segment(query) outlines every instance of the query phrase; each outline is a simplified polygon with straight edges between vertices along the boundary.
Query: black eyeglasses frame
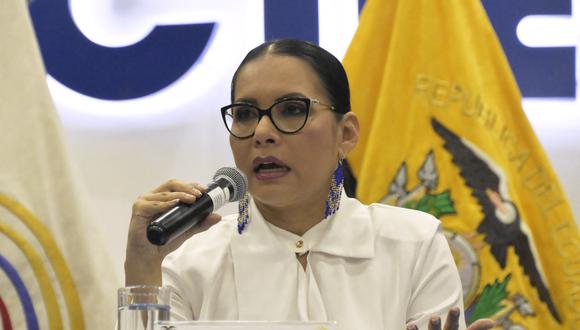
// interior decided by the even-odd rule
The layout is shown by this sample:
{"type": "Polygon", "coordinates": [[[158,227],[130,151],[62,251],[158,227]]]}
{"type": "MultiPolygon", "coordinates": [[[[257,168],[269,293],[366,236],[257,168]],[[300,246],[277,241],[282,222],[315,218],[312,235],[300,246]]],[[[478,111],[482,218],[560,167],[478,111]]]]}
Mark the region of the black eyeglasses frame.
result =
{"type": "Polygon", "coordinates": [[[222,107],[221,110],[222,119],[229,133],[233,136],[240,139],[246,139],[251,137],[255,134],[255,130],[263,116],[267,116],[277,130],[285,134],[294,134],[303,129],[307,122],[310,112],[310,108],[312,104],[316,104],[328,107],[332,111],[336,110],[335,106],[323,103],[317,99],[302,97],[288,97],[286,98],[282,98],[273,103],[269,108],[264,109],[260,108],[254,104],[242,102],[235,103],[222,107]],[[305,103],[306,107],[306,115],[303,124],[298,129],[291,131],[286,131],[280,128],[272,117],[272,109],[279,104],[288,101],[300,101],[305,103]],[[233,133],[228,126],[226,119],[226,111],[236,106],[248,106],[258,110],[258,118],[256,126],[251,134],[246,136],[239,136],[233,133]]]}

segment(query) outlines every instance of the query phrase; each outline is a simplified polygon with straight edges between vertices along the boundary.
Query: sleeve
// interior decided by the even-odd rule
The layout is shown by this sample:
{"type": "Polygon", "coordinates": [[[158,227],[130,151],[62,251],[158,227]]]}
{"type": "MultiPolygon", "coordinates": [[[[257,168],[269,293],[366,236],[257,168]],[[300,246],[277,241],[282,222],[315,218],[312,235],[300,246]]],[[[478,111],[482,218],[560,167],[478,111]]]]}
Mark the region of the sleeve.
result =
{"type": "Polygon", "coordinates": [[[180,283],[179,277],[173,268],[171,263],[164,262],[162,267],[163,275],[162,274],[163,282],[163,286],[169,287],[170,293],[170,304],[171,308],[170,315],[171,320],[179,321],[194,320],[193,309],[183,295],[187,295],[189,290],[185,289],[180,283]]]}
{"type": "Polygon", "coordinates": [[[216,307],[209,297],[217,297],[216,290],[220,291],[224,284],[215,280],[225,273],[233,277],[233,271],[227,266],[232,264],[229,258],[229,243],[233,233],[238,233],[234,229],[237,223],[223,218],[219,223],[209,229],[190,238],[179,248],[165,257],[162,263],[162,281],[164,286],[168,287],[171,293],[170,301],[171,305],[171,320],[179,321],[183,320],[187,321],[201,319],[204,311],[211,313],[216,307]]]}
{"type": "Polygon", "coordinates": [[[407,324],[415,324],[420,329],[427,329],[430,318],[437,315],[441,318],[442,326],[444,325],[449,309],[453,307],[459,307],[461,312],[459,323],[459,329],[466,329],[465,323],[461,281],[447,241],[439,225],[430,240],[426,240],[420,248],[412,275],[412,288],[411,295],[407,310],[407,324]]]}

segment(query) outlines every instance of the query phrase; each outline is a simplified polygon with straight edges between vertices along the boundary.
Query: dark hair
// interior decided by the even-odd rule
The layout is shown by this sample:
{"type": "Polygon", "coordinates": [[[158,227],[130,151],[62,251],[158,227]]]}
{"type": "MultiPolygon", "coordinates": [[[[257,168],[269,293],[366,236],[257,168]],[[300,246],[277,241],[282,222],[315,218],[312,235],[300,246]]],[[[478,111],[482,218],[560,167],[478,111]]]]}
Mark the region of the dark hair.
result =
{"type": "Polygon", "coordinates": [[[231,98],[233,103],[237,77],[242,67],[249,62],[268,53],[294,57],[302,60],[309,64],[319,77],[331,103],[335,108],[335,112],[339,114],[343,114],[350,111],[350,94],[348,80],[346,73],[340,61],[330,53],[322,48],[306,41],[291,39],[282,39],[276,40],[268,41],[251,50],[242,61],[233,76],[231,86],[231,98]]]}

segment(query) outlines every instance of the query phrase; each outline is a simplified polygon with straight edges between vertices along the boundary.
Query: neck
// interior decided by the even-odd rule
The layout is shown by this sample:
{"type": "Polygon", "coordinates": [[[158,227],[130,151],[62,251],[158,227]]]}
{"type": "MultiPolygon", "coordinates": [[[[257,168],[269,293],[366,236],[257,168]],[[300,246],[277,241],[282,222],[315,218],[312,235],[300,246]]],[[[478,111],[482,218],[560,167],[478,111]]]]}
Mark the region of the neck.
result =
{"type": "Polygon", "coordinates": [[[297,235],[301,236],[318,223],[324,219],[325,206],[326,196],[321,201],[320,198],[313,198],[304,203],[298,203],[295,205],[280,206],[280,207],[268,205],[256,200],[255,201],[256,205],[266,220],[276,226],[297,235]]]}

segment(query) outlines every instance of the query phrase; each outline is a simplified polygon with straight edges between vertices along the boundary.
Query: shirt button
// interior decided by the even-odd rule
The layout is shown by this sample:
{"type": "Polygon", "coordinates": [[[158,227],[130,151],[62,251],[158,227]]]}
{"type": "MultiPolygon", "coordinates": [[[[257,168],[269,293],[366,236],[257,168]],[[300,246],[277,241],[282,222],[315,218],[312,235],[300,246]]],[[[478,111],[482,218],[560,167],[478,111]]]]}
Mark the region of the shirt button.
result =
{"type": "Polygon", "coordinates": [[[298,248],[302,248],[304,244],[304,241],[302,240],[298,240],[296,243],[296,247],[298,248]]]}

